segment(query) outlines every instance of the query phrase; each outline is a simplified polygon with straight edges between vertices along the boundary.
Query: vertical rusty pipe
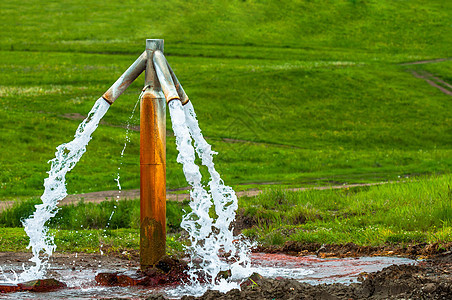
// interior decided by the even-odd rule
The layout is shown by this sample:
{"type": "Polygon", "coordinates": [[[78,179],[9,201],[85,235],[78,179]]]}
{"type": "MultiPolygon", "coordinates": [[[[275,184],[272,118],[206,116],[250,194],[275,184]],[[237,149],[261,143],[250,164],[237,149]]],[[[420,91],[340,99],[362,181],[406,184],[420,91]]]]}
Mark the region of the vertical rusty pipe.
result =
{"type": "Polygon", "coordinates": [[[140,261],[141,269],[144,271],[152,267],[165,255],[166,249],[166,105],[166,101],[154,68],[153,61],[154,53],[158,50],[163,52],[163,40],[146,40],[146,56],[147,54],[145,82],[146,87],[140,102],[140,225],[140,261]]]}
{"type": "Polygon", "coordinates": [[[146,64],[146,51],[144,51],[138,58],[120,77],[103,95],[103,99],[111,105],[140,74],[145,70],[146,64]]]}

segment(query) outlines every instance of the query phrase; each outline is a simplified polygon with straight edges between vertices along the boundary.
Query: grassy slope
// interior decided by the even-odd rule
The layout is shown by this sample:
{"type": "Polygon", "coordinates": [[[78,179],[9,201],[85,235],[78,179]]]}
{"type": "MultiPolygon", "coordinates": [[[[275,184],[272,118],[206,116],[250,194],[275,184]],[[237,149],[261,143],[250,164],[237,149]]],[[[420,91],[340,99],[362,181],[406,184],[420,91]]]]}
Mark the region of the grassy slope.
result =
{"type": "MultiPolygon", "coordinates": [[[[451,99],[405,71],[410,67],[396,64],[407,61],[450,56],[450,4],[444,1],[329,1],[292,1],[283,5],[275,1],[199,1],[189,2],[171,0],[138,4],[134,1],[51,1],[29,2],[3,1],[0,22],[0,120],[2,131],[0,137],[0,199],[40,194],[45,173],[56,146],[70,139],[80,121],[64,118],[64,114],[78,113],[86,115],[94,102],[127,67],[143,49],[145,38],[165,37],[167,57],[196,107],[202,129],[220,155],[215,161],[228,184],[266,181],[296,184],[317,181],[367,181],[393,179],[406,174],[448,172],[452,165],[451,99]],[[225,143],[224,138],[241,141],[225,143]]],[[[138,188],[138,133],[132,133],[126,156],[119,158],[124,140],[124,130],[110,125],[123,125],[129,117],[144,79],[139,78],[110,110],[104,119],[106,123],[97,130],[85,156],[68,178],[68,193],[114,189],[117,168],[121,165],[122,187],[138,188]]],[[[186,186],[177,162],[173,137],[168,137],[168,187],[186,186]]],[[[443,66],[434,72],[447,81],[451,77],[445,61],[443,66]]],[[[431,68],[424,64],[415,68],[431,68]]]]}

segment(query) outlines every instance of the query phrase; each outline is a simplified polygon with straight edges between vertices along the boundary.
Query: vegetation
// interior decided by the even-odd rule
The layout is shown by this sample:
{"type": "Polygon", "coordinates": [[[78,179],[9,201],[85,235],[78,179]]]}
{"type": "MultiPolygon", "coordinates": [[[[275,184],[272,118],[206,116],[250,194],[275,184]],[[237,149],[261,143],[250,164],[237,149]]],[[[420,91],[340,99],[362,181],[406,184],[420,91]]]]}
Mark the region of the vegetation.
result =
{"type": "MultiPolygon", "coordinates": [[[[54,236],[58,251],[73,252],[83,251],[88,252],[131,250],[139,248],[139,217],[139,200],[116,201],[112,200],[97,204],[80,202],[75,205],[68,205],[60,208],[56,217],[49,221],[50,234],[54,236]]],[[[20,201],[12,207],[0,213],[0,248],[4,251],[25,251],[29,241],[22,227],[21,220],[26,218],[34,212],[34,205],[40,202],[38,198],[25,201],[20,201]]],[[[167,202],[167,248],[168,253],[177,253],[183,250],[180,238],[181,229],[180,224],[182,218],[183,210],[189,208],[186,202],[167,202]]]]}
{"type": "MultiPolygon", "coordinates": [[[[153,1],[57,1],[3,0],[0,24],[0,200],[18,200],[17,205],[0,214],[0,243],[3,250],[23,250],[27,242],[21,231],[20,219],[29,215],[43,190],[42,185],[57,146],[70,140],[78,125],[97,99],[143,51],[145,38],[164,38],[166,55],[192,101],[205,136],[219,154],[214,161],[226,183],[242,189],[262,183],[291,186],[396,180],[431,174],[405,183],[338,191],[289,192],[273,188],[257,198],[240,200],[240,216],[250,218],[256,226],[246,230],[246,234],[268,244],[280,244],[288,240],[333,243],[352,241],[362,244],[451,240],[451,195],[452,139],[451,98],[410,72],[428,72],[450,84],[452,80],[450,53],[450,14],[452,2],[439,0],[426,1],[354,0],[293,0],[282,3],[273,0],[153,1]],[[409,66],[406,62],[446,58],[446,60],[409,66]]],[[[125,127],[138,125],[138,113],[131,115],[144,81],[141,76],[115,103],[104,118],[77,167],[67,175],[68,194],[116,189],[118,171],[123,189],[139,188],[139,132],[132,126],[125,156],[120,156],[126,137],[125,127]]],[[[57,218],[49,224],[61,251],[96,251],[105,243],[116,249],[135,248],[138,242],[138,205],[136,199],[118,203],[110,201],[97,205],[86,203],[61,208],[57,218]]],[[[167,171],[168,189],[186,186],[181,167],[176,161],[177,154],[169,120],[167,121],[167,171]]],[[[168,203],[168,227],[176,234],[184,203],[168,203]]],[[[170,235],[169,242],[179,249],[178,239],[170,235]]]]}
{"type": "MultiPolygon", "coordinates": [[[[60,207],[56,216],[49,221],[48,226],[51,228],[67,230],[90,229],[109,229],[128,228],[139,229],[140,225],[139,221],[140,217],[140,207],[139,200],[130,200],[118,201],[112,200],[110,201],[104,201],[98,204],[81,202],[60,207]]],[[[36,198],[24,201],[19,201],[12,207],[0,213],[0,227],[22,227],[22,220],[28,218],[35,210],[35,205],[42,202],[36,198]]],[[[180,202],[168,201],[166,207],[167,227],[169,232],[178,232],[180,229],[180,223],[182,219],[183,211],[189,209],[186,201],[180,202]]]]}
{"type": "Polygon", "coordinates": [[[254,238],[265,244],[282,244],[286,241],[345,244],[351,242],[361,245],[373,245],[377,246],[390,243],[397,243],[452,242],[452,175],[422,178],[402,182],[362,188],[317,191],[311,190],[304,192],[292,192],[285,190],[270,189],[254,199],[250,198],[241,200],[241,218],[253,227],[244,231],[247,236],[254,238]]]}
{"type": "MultiPolygon", "coordinates": [[[[452,242],[452,174],[441,176],[418,178],[403,182],[374,186],[335,190],[313,190],[293,192],[288,190],[271,188],[256,197],[244,197],[239,200],[238,226],[249,227],[242,232],[248,237],[254,239],[264,245],[280,245],[288,241],[327,244],[343,244],[351,242],[361,245],[374,245],[419,243],[452,242]]],[[[137,249],[139,241],[139,226],[136,220],[139,216],[139,201],[111,201],[95,205],[82,203],[75,205],[62,207],[58,217],[49,224],[59,250],[64,251],[84,251],[93,252],[108,249],[112,251],[137,249]],[[114,211],[113,217],[109,220],[109,216],[114,211]]],[[[187,203],[168,202],[167,221],[170,234],[167,239],[169,252],[174,253],[182,250],[184,241],[181,237],[180,221],[182,209],[189,210],[187,203]]],[[[23,250],[28,242],[22,229],[0,228],[0,247],[5,250],[23,250]]],[[[3,212],[0,216],[0,225],[9,227],[20,226],[14,225],[16,220],[27,216],[25,207],[31,202],[24,202],[3,212]]]]}
{"type": "MultiPolygon", "coordinates": [[[[42,185],[56,146],[71,139],[82,115],[86,115],[95,101],[143,50],[145,38],[165,38],[165,53],[193,102],[205,134],[217,152],[216,163],[227,184],[246,184],[268,182],[296,185],[311,183],[350,182],[392,180],[404,175],[448,172],[452,167],[450,98],[409,73],[408,69],[416,68],[429,70],[445,80],[450,80],[450,62],[417,66],[399,65],[404,62],[450,56],[451,41],[449,15],[451,4],[446,1],[327,1],[291,1],[282,5],[275,1],[193,1],[189,3],[176,0],[140,3],[133,1],[29,1],[21,2],[4,0],[0,20],[0,127],[0,199],[21,199],[42,194],[42,185]]],[[[79,164],[68,176],[68,193],[77,193],[114,189],[119,166],[123,189],[139,188],[138,154],[138,132],[132,130],[125,157],[119,157],[125,140],[125,129],[144,79],[140,77],[110,109],[79,164]]],[[[180,166],[176,162],[176,151],[168,120],[168,188],[186,186],[180,166]]],[[[130,124],[138,124],[136,113],[130,124]]]]}
{"type": "MultiPolygon", "coordinates": [[[[137,250],[139,247],[139,232],[135,229],[118,229],[112,230],[90,229],[82,230],[50,230],[50,234],[54,236],[55,243],[59,252],[77,252],[98,253],[102,251],[103,253],[118,252],[124,253],[124,251],[137,250]]],[[[2,251],[27,251],[26,247],[29,241],[28,238],[22,228],[0,228],[0,243],[2,251]]],[[[181,243],[179,234],[169,234],[167,237],[167,252],[169,255],[182,253],[183,247],[181,243]]]]}

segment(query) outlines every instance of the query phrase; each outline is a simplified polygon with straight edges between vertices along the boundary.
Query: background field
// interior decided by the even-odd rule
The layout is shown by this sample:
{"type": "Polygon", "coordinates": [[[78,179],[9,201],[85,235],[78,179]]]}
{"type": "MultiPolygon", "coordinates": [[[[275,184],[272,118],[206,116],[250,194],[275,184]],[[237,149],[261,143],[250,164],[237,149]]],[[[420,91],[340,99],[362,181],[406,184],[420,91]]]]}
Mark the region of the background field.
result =
{"type": "MultiPolygon", "coordinates": [[[[288,192],[279,187],[271,188],[257,198],[240,198],[237,226],[245,224],[244,233],[266,245],[280,245],[287,241],[314,243],[356,243],[362,245],[418,243],[446,243],[451,241],[452,199],[450,170],[452,166],[452,96],[429,84],[426,78],[449,90],[452,83],[452,47],[451,22],[452,1],[352,1],[277,1],[273,0],[153,1],[22,1],[2,0],[0,26],[0,200],[19,200],[16,205],[0,214],[0,227],[21,227],[20,219],[29,215],[43,190],[42,184],[57,146],[71,139],[78,125],[96,101],[144,49],[146,38],[165,38],[165,54],[194,104],[203,133],[219,154],[215,162],[226,183],[242,190],[262,183],[280,186],[304,186],[359,182],[407,181],[390,185],[333,191],[288,192]]],[[[139,149],[138,114],[130,116],[144,81],[142,75],[112,107],[95,133],[86,153],[67,179],[68,194],[116,189],[118,167],[123,189],[139,188],[139,149]],[[125,156],[120,156],[125,140],[127,122],[132,126],[125,156]]],[[[118,202],[108,201],[97,205],[84,203],[63,208],[49,225],[60,251],[88,251],[134,249],[138,248],[138,200],[118,202]]],[[[170,202],[168,206],[168,252],[182,251],[179,224],[185,203],[170,202]]],[[[169,119],[167,125],[168,188],[186,187],[181,166],[176,163],[176,151],[169,119]]],[[[24,251],[27,240],[21,228],[0,228],[1,251],[24,251]]]]}
{"type": "MultiPolygon", "coordinates": [[[[449,172],[452,165],[452,98],[411,74],[410,70],[427,71],[451,83],[450,60],[418,65],[401,65],[406,62],[451,57],[451,4],[447,1],[264,1],[150,1],[143,3],[135,1],[15,1],[3,0],[0,18],[0,198],[9,200],[39,195],[56,146],[71,139],[82,116],[86,115],[95,101],[143,51],[146,38],[164,38],[166,56],[193,102],[205,135],[219,154],[216,158],[217,167],[228,184],[272,183],[290,185],[318,183],[394,180],[413,175],[449,172]]],[[[119,166],[123,189],[139,188],[139,133],[132,130],[125,157],[120,157],[125,137],[125,127],[143,83],[141,76],[110,109],[79,164],[68,176],[68,193],[77,193],[114,189],[117,170],[119,166]]],[[[186,187],[181,168],[176,162],[176,152],[170,124],[168,119],[168,188],[186,187]]],[[[131,123],[138,124],[137,113],[131,123]]]]}

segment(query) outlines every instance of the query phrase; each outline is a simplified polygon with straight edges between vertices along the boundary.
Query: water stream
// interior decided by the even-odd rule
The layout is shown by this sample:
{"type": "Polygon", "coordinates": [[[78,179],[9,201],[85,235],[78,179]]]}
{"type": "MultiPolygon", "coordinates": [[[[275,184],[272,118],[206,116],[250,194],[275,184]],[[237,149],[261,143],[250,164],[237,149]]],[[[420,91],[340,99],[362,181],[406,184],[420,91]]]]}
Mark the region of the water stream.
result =
{"type": "Polygon", "coordinates": [[[186,252],[190,255],[189,268],[189,273],[194,294],[202,294],[208,288],[226,291],[237,287],[237,281],[216,278],[220,271],[231,271],[231,279],[243,278],[251,274],[249,255],[250,243],[242,238],[233,236],[233,229],[231,225],[235,218],[236,210],[238,206],[237,198],[233,189],[224,184],[219,174],[215,169],[213,159],[214,152],[204,138],[199,127],[193,107],[190,102],[183,107],[179,101],[170,101],[169,108],[173,129],[176,139],[176,145],[179,152],[177,161],[183,165],[183,170],[187,181],[192,188],[190,192],[191,199],[190,204],[192,211],[185,215],[180,226],[189,233],[190,245],[186,246],[186,252]],[[208,184],[209,190],[202,185],[200,169],[195,163],[195,150],[191,142],[194,141],[196,152],[208,170],[211,178],[208,184]],[[210,282],[210,286],[200,285],[199,276],[205,281],[210,282]],[[213,204],[216,216],[212,217],[208,212],[213,204]],[[221,258],[227,256],[227,261],[221,258]]]}
{"type": "MultiPolygon", "coordinates": [[[[126,123],[126,128],[123,148],[120,153],[120,164],[117,169],[116,177],[114,180],[116,183],[118,189],[118,193],[115,200],[117,202],[119,201],[122,190],[120,179],[121,178],[120,173],[123,159],[127,146],[130,141],[130,130],[133,118],[144,91],[143,91],[138,98],[126,123]]],[[[110,226],[111,221],[116,211],[117,205],[114,205],[113,210],[110,215],[106,227],[103,231],[104,233],[104,238],[107,238],[106,232],[110,226]]],[[[102,241],[100,247],[100,251],[103,256],[104,253],[104,246],[102,241]]]]}
{"type": "MultiPolygon", "coordinates": [[[[187,181],[192,187],[190,194],[192,199],[190,203],[191,211],[183,217],[181,225],[188,233],[190,242],[185,249],[190,258],[189,265],[190,285],[196,293],[203,293],[208,287],[225,291],[237,287],[237,283],[223,279],[218,280],[217,275],[222,271],[231,271],[232,279],[243,278],[250,274],[250,260],[248,255],[250,251],[250,243],[239,237],[233,237],[231,224],[235,218],[235,212],[237,208],[237,198],[232,188],[224,184],[213,163],[213,155],[217,154],[205,140],[200,130],[192,104],[188,103],[184,108],[179,101],[173,101],[168,104],[176,140],[176,146],[179,152],[177,161],[183,165],[183,171],[187,181]],[[211,178],[207,187],[203,186],[201,174],[199,168],[195,162],[195,148],[198,156],[207,168],[211,178]],[[209,212],[213,205],[215,209],[215,215],[211,216],[209,212]],[[201,285],[200,281],[210,282],[210,286],[201,285]],[[226,255],[228,259],[222,259],[226,255]]],[[[30,239],[29,247],[32,249],[33,257],[29,260],[35,264],[21,273],[17,281],[25,281],[40,278],[44,278],[49,265],[48,259],[56,249],[53,238],[48,233],[48,229],[45,224],[50,218],[54,217],[58,210],[57,205],[60,200],[67,196],[65,179],[66,173],[73,169],[85,151],[92,134],[110,106],[101,97],[95,104],[88,116],[79,126],[72,141],[58,146],[49,172],[49,176],[44,182],[45,190],[41,198],[42,204],[36,205],[35,213],[23,222],[26,232],[30,239]]],[[[121,191],[119,168],[116,180],[119,191],[121,191]]],[[[121,155],[123,155],[128,141],[127,130],[125,143],[121,155]]],[[[134,106],[132,117],[137,105],[134,106]]]]}
{"type": "Polygon", "coordinates": [[[66,173],[73,169],[82,156],[86,151],[86,147],[90,140],[92,134],[96,129],[101,119],[108,110],[109,104],[103,98],[99,98],[85,120],[78,126],[73,141],[59,145],[55,154],[55,158],[50,161],[51,165],[48,178],[44,179],[44,192],[41,198],[42,204],[36,205],[36,211],[27,219],[23,221],[24,229],[30,240],[28,247],[32,250],[33,256],[30,260],[34,265],[24,271],[19,278],[20,282],[44,277],[48,266],[48,259],[56,249],[53,237],[48,234],[48,229],[45,223],[53,217],[54,217],[58,210],[57,205],[60,200],[67,196],[66,183],[66,173]]]}

